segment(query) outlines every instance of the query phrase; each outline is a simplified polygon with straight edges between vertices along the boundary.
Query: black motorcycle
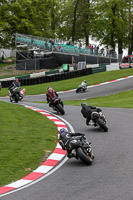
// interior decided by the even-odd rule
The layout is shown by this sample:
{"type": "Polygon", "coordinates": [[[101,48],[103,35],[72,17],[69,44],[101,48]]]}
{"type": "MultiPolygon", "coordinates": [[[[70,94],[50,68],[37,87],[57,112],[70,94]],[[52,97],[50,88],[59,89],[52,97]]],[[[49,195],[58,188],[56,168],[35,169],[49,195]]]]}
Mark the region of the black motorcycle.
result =
{"type": "Polygon", "coordinates": [[[65,114],[64,107],[63,103],[61,99],[57,97],[54,97],[51,101],[49,105],[50,105],[50,107],[54,108],[52,109],[58,112],[56,113],[61,113],[63,116],[65,114]]]}
{"type": "Polygon", "coordinates": [[[93,153],[92,152],[91,143],[87,143],[89,142],[84,138],[82,137],[84,136],[73,136],[70,141],[69,144],[70,151],[71,149],[72,151],[73,158],[74,156],[77,159],[79,159],[88,165],[91,165],[93,161],[94,157],[93,153]]]}
{"type": "Polygon", "coordinates": [[[11,102],[15,101],[15,103],[19,103],[17,102],[19,101],[21,97],[20,92],[21,91],[20,87],[15,86],[11,88],[7,91],[9,91],[9,95],[10,101],[11,102]]]}
{"type": "Polygon", "coordinates": [[[101,112],[97,112],[95,111],[91,113],[91,120],[89,124],[91,125],[98,126],[104,130],[106,133],[108,131],[108,127],[106,125],[106,119],[103,113],[101,112]]]}
{"type": "Polygon", "coordinates": [[[87,85],[85,86],[79,85],[77,89],[76,88],[76,93],[85,92],[87,89],[87,85]]]}

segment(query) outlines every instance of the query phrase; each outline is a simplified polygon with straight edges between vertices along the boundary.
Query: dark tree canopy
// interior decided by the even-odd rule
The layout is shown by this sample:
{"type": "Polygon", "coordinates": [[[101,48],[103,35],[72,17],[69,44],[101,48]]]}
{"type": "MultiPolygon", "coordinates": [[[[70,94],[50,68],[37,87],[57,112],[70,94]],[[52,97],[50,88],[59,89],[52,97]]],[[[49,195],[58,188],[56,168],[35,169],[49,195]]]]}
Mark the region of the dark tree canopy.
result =
{"type": "Polygon", "coordinates": [[[46,37],[51,38],[57,38],[67,40],[75,41],[84,40],[87,46],[89,43],[89,39],[90,35],[93,39],[100,41],[100,44],[104,44],[105,46],[114,48],[118,45],[119,54],[122,54],[122,50],[127,47],[130,54],[133,52],[133,0],[2,0],[0,3],[0,43],[1,47],[15,47],[15,34],[18,33],[30,35],[46,37]]]}

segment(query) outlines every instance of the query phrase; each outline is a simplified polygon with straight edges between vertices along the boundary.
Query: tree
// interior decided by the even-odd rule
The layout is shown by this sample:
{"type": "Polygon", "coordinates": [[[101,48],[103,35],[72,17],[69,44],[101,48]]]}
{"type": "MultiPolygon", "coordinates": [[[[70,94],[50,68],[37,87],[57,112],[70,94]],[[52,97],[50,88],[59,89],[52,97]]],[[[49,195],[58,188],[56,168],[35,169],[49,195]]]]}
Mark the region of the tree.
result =
{"type": "Polygon", "coordinates": [[[28,0],[22,1],[24,0],[12,1],[6,0],[1,4],[0,11],[1,31],[2,36],[3,40],[2,44],[5,45],[14,47],[15,43],[15,34],[18,33],[26,34],[31,35],[35,35],[48,37],[52,34],[49,28],[50,19],[49,6],[49,0],[28,0]]]}

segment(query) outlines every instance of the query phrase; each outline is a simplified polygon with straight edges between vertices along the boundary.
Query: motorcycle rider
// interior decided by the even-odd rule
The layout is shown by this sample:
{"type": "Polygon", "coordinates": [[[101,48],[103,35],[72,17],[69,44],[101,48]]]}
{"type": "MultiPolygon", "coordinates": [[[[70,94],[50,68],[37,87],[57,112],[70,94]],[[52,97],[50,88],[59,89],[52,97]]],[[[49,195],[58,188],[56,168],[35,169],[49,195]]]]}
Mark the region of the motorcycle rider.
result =
{"type": "Polygon", "coordinates": [[[87,84],[85,79],[81,84],[81,86],[86,87],[87,87],[87,84]]]}
{"type": "Polygon", "coordinates": [[[47,89],[48,91],[46,93],[46,99],[47,103],[49,103],[50,108],[52,104],[52,101],[51,101],[54,97],[58,97],[58,95],[54,89],[53,91],[53,89],[50,85],[47,89]]]}
{"type": "MultiPolygon", "coordinates": [[[[82,136],[83,138],[84,139],[85,139],[87,144],[90,145],[86,139],[86,138],[85,134],[81,133],[74,133],[70,132],[64,128],[63,128],[60,130],[59,143],[61,146],[63,150],[67,150],[67,157],[71,158],[72,157],[76,157],[75,152],[76,151],[72,151],[70,147],[69,142],[70,142],[72,137],[75,136],[82,136]]],[[[93,160],[94,156],[93,154],[92,154],[93,159],[92,157],[93,160]]]]}
{"type": "MultiPolygon", "coordinates": [[[[93,106],[87,106],[87,103],[86,102],[82,102],[81,104],[82,110],[81,108],[81,112],[84,117],[85,119],[86,117],[86,125],[89,125],[89,123],[91,119],[91,113],[95,111],[97,112],[101,112],[102,110],[99,108],[97,108],[93,106]]],[[[95,124],[94,124],[95,126],[97,125],[95,124]]]]}
{"type": "Polygon", "coordinates": [[[16,87],[20,87],[21,85],[21,83],[20,83],[18,78],[16,78],[9,87],[8,89],[10,92],[12,97],[13,92],[13,88],[16,87]]]}

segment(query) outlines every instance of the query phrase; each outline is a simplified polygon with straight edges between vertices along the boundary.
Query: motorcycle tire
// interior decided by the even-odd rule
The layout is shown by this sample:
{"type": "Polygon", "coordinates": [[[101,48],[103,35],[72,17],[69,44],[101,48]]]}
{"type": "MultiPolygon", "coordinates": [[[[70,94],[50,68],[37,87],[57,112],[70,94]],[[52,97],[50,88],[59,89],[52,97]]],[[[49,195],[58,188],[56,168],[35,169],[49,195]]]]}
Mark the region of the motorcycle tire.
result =
{"type": "Polygon", "coordinates": [[[82,161],[88,165],[91,165],[92,163],[92,158],[91,160],[90,156],[86,155],[83,151],[82,148],[77,148],[76,152],[78,157],[79,157],[81,161],[82,161]]]}
{"type": "Polygon", "coordinates": [[[99,119],[97,119],[97,124],[105,131],[103,132],[107,132],[108,131],[108,127],[99,119]]]}
{"type": "Polygon", "coordinates": [[[19,99],[19,94],[15,94],[15,103],[18,103],[19,99]]]}
{"type": "Polygon", "coordinates": [[[12,98],[10,96],[10,102],[13,102],[12,98]]]}
{"type": "Polygon", "coordinates": [[[65,114],[65,112],[63,108],[59,103],[57,106],[56,106],[59,112],[63,115],[65,114]]]}
{"type": "Polygon", "coordinates": [[[76,91],[76,93],[79,93],[80,92],[80,88],[77,88],[76,91]]]}
{"type": "Polygon", "coordinates": [[[83,89],[83,92],[87,91],[85,90],[87,89],[83,89]]]}

